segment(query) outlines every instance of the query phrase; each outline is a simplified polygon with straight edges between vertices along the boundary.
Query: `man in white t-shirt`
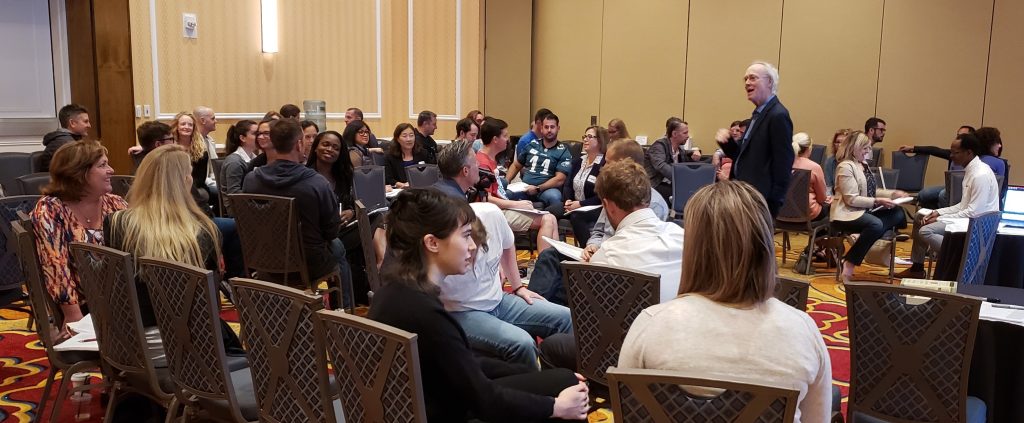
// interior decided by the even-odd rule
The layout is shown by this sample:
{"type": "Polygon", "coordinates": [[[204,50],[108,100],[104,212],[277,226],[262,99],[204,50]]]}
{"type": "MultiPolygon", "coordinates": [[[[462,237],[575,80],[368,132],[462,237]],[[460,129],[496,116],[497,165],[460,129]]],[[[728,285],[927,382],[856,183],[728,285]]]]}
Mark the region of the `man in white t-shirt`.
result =
{"type": "Polygon", "coordinates": [[[440,298],[446,309],[462,327],[472,348],[511,363],[537,367],[537,348],[534,341],[535,337],[545,338],[556,333],[572,333],[570,310],[566,307],[548,302],[521,283],[517,265],[513,234],[502,212],[496,205],[489,203],[471,203],[480,227],[474,227],[474,236],[482,235],[473,267],[465,274],[448,276],[440,283],[441,291],[440,298]],[[512,291],[509,295],[502,290],[502,273],[508,278],[512,291]]]}

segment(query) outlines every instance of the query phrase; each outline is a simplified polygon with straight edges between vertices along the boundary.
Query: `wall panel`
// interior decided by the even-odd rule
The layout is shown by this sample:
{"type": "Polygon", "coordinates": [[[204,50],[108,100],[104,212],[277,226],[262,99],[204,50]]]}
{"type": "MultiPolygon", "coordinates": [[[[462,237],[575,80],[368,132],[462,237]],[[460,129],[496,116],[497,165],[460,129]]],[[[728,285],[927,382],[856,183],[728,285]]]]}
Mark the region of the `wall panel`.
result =
{"type": "Polygon", "coordinates": [[[578,139],[583,128],[589,125],[590,116],[599,114],[600,68],[602,29],[602,3],[590,0],[560,0],[556,1],[534,1],[533,79],[531,110],[547,107],[560,117],[561,139],[578,139]]]}
{"type": "Polygon", "coordinates": [[[456,50],[462,46],[458,36],[461,31],[461,19],[460,0],[440,0],[422,1],[408,0],[410,33],[409,39],[409,49],[410,65],[408,69],[410,84],[410,119],[414,118],[422,110],[430,110],[447,120],[457,119],[461,117],[458,77],[461,70],[461,56],[456,50]],[[456,19],[458,13],[458,24],[452,24],[456,19]],[[425,36],[428,32],[431,36],[425,36]]]}
{"type": "MultiPolygon", "coordinates": [[[[949,146],[958,127],[963,124],[977,125],[982,117],[987,57],[993,0],[966,2],[954,0],[902,0],[885,2],[876,114],[887,121],[888,132],[883,144],[887,154],[902,144],[949,146]]],[[[929,166],[927,182],[935,185],[942,184],[946,162],[936,159],[929,166]]]]}
{"type": "MultiPolygon", "coordinates": [[[[688,2],[675,0],[644,0],[631,2],[606,2],[603,23],[604,30],[601,63],[600,113],[599,124],[605,127],[612,118],[622,118],[633,136],[646,135],[650,144],[664,133],[664,122],[668,115],[682,115],[686,65],[688,2]]],[[[571,128],[582,135],[583,128],[571,128]]]]}
{"type": "Polygon", "coordinates": [[[882,19],[882,0],[861,1],[825,0],[787,0],[784,5],[780,68],[780,98],[788,108],[794,121],[794,132],[807,132],[817,144],[828,145],[835,130],[839,128],[861,128],[865,120],[874,113],[882,19]],[[856,28],[838,24],[835,19],[822,18],[829,16],[842,16],[844,22],[857,22],[856,28]]]}
{"type": "Polygon", "coordinates": [[[533,13],[532,0],[485,0],[485,37],[484,62],[485,66],[483,79],[484,95],[484,113],[503,119],[508,123],[510,133],[521,134],[527,130],[532,116],[530,101],[531,73],[533,32],[530,26],[533,13]]]}
{"type": "Polygon", "coordinates": [[[1011,0],[996,0],[988,74],[983,125],[996,127],[1000,129],[1005,144],[1003,157],[1017,166],[1010,171],[1010,183],[1015,184],[1024,184],[1024,150],[1018,140],[1024,132],[1024,121],[1020,116],[1020,104],[1023,91],[1020,85],[1021,74],[1024,70],[1024,27],[1020,24],[1024,19],[1024,3],[1011,0]]]}
{"type": "MultiPolygon", "coordinates": [[[[684,116],[680,116],[689,123],[691,136],[705,152],[718,148],[713,138],[716,129],[728,126],[733,120],[749,118],[754,106],[746,99],[742,78],[747,67],[753,60],[765,60],[777,64],[779,58],[782,11],[782,0],[742,1],[692,0],[690,4],[689,27],[685,90],[684,116]]],[[[786,103],[784,76],[780,98],[786,103]]],[[[662,116],[662,121],[669,116],[662,116]]]]}

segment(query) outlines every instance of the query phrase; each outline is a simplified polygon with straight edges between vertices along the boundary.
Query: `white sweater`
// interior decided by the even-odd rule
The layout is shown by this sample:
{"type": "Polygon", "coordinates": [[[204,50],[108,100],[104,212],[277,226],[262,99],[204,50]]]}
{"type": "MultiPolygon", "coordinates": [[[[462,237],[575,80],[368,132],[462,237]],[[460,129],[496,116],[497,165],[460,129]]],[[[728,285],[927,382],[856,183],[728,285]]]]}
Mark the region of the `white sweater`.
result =
{"type": "Polygon", "coordinates": [[[795,422],[828,422],[831,411],[831,363],[823,339],[814,321],[805,313],[775,299],[744,309],[719,304],[699,295],[690,294],[646,309],[634,321],[625,339],[619,358],[618,367],[631,368],[705,372],[725,377],[736,376],[790,387],[800,391],[795,422]]]}

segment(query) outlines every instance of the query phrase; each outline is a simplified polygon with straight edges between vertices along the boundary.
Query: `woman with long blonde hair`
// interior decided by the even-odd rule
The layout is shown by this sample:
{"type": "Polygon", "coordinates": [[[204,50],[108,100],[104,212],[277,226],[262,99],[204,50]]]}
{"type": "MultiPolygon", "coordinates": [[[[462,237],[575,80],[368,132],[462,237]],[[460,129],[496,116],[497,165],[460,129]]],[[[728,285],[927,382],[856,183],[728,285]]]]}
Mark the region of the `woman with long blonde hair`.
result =
{"type": "Polygon", "coordinates": [[[192,198],[206,214],[210,216],[211,192],[205,182],[208,171],[210,154],[206,147],[206,142],[196,129],[196,119],[191,113],[179,112],[171,123],[172,132],[178,145],[182,146],[189,156],[191,165],[191,174],[193,178],[192,187],[192,198]]]}
{"type": "MultiPolygon", "coordinates": [[[[134,182],[127,195],[129,208],[110,215],[104,221],[105,242],[107,246],[125,251],[135,257],[158,257],[223,273],[223,265],[220,246],[220,233],[214,223],[191,199],[190,188],[193,184],[192,167],[189,154],[181,145],[164,145],[150,152],[139,168],[134,182]]],[[[163,366],[163,348],[146,285],[137,284],[138,297],[143,324],[146,329],[149,356],[157,366],[163,366]]]]}

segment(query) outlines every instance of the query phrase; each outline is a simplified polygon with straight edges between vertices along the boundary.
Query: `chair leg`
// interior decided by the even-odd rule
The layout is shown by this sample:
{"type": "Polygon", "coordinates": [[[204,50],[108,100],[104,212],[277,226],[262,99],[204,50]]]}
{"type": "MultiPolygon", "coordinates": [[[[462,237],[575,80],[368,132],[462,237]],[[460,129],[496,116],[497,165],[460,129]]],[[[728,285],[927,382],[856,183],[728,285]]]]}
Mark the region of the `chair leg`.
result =
{"type": "Polygon", "coordinates": [[[809,242],[807,247],[808,255],[806,262],[805,274],[811,274],[812,263],[815,256],[814,254],[814,250],[817,232],[812,229],[809,233],[809,242]]]}
{"type": "Polygon", "coordinates": [[[56,373],[55,369],[51,368],[38,406],[36,412],[36,416],[35,421],[40,421],[43,419],[45,410],[46,403],[49,398],[53,382],[54,382],[56,373]]]}
{"type": "Polygon", "coordinates": [[[786,265],[787,259],[787,254],[789,246],[789,236],[788,238],[789,233],[785,231],[783,231],[782,248],[783,249],[782,256],[782,263],[786,265]]]}
{"type": "Polygon", "coordinates": [[[890,243],[890,256],[889,271],[888,280],[891,286],[894,282],[894,265],[896,256],[895,255],[895,251],[896,241],[894,238],[890,243]]]}
{"type": "Polygon", "coordinates": [[[51,413],[50,422],[55,423],[59,417],[62,406],[67,389],[67,385],[72,374],[65,370],[62,374],[58,390],[58,394],[54,401],[53,411],[51,413]]]}
{"type": "Polygon", "coordinates": [[[170,423],[174,421],[177,417],[180,406],[177,396],[175,395],[170,402],[167,407],[167,413],[165,419],[165,423],[170,423]]]}
{"type": "Polygon", "coordinates": [[[116,404],[118,393],[121,387],[121,382],[115,382],[111,388],[108,401],[106,407],[104,422],[111,422],[112,420],[114,409],[116,408],[116,404]]]}

